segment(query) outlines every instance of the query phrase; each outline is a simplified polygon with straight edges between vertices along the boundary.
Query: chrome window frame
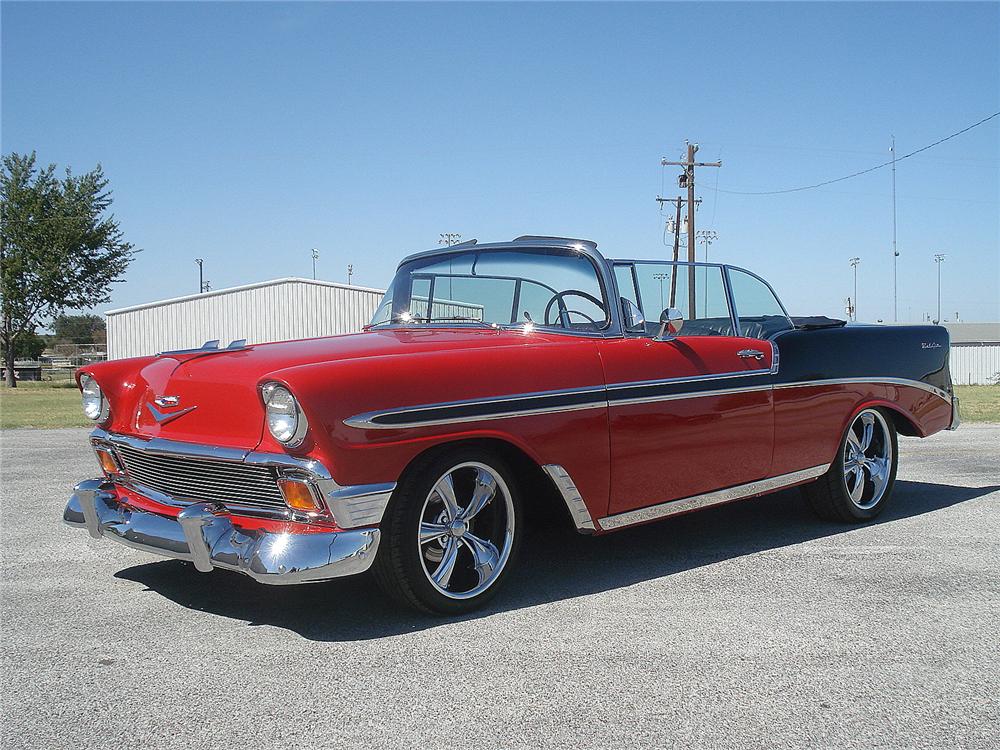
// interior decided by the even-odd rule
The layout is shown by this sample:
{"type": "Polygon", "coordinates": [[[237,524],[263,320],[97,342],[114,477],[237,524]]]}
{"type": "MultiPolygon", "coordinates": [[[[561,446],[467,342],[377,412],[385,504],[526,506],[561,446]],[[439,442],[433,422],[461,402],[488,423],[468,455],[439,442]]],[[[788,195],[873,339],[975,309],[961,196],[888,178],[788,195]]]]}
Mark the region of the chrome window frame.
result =
{"type": "Polygon", "coordinates": [[[768,281],[757,274],[744,268],[730,265],[724,265],[727,288],[729,289],[730,305],[731,312],[737,324],[736,329],[741,337],[743,334],[742,327],[739,323],[739,318],[731,283],[730,276],[730,272],[734,270],[745,273],[761,282],[771,293],[778,304],[788,322],[790,327],[788,330],[794,330],[795,326],[791,318],[780,297],[768,281]]]}
{"type": "MultiPolygon", "coordinates": [[[[608,313],[608,325],[599,331],[577,331],[536,324],[534,330],[550,334],[589,338],[620,338],[624,336],[617,284],[614,279],[611,264],[597,249],[596,244],[590,241],[558,238],[520,238],[511,242],[478,244],[469,243],[412,254],[403,259],[397,267],[397,272],[405,265],[413,261],[471,252],[536,251],[574,251],[588,259],[594,267],[608,313]]],[[[390,323],[381,323],[369,330],[415,330],[413,325],[390,323]]],[[[447,328],[468,328],[485,330],[481,324],[458,321],[448,321],[447,328]]],[[[498,326],[496,330],[520,330],[520,326],[498,326]]],[[[431,327],[423,324],[420,329],[431,327]]]]}
{"type": "MultiPolygon", "coordinates": [[[[586,338],[619,338],[648,337],[648,335],[625,330],[620,302],[622,294],[615,275],[615,265],[630,265],[638,304],[642,310],[641,293],[637,283],[636,264],[663,264],[668,265],[719,268],[722,276],[734,337],[745,337],[739,321],[730,275],[731,270],[741,271],[762,282],[776,299],[792,330],[794,325],[780,297],[768,281],[750,270],[730,264],[645,258],[607,258],[598,251],[596,243],[587,240],[555,237],[525,236],[509,242],[479,244],[474,240],[445,248],[437,248],[409,255],[398,264],[397,271],[405,265],[415,260],[465,253],[471,250],[490,252],[520,250],[573,250],[588,258],[594,266],[608,307],[609,325],[601,331],[576,331],[537,325],[536,330],[549,334],[586,338]]],[[[483,324],[449,320],[447,328],[466,328],[483,330],[483,324]]],[[[414,330],[410,324],[378,324],[377,330],[414,330]]],[[[519,326],[497,326],[497,330],[520,330],[519,326]]]]}
{"type": "MultiPolygon", "coordinates": [[[[633,281],[640,310],[642,309],[641,291],[639,287],[635,265],[640,264],[668,265],[682,267],[692,267],[719,268],[722,278],[732,330],[736,332],[735,337],[743,336],[735,312],[734,300],[730,283],[727,264],[651,259],[608,259],[607,261],[612,270],[611,275],[614,279],[613,267],[620,265],[631,266],[633,281]]],[[[629,336],[649,338],[649,334],[625,333],[629,336]]],[[[683,330],[680,336],[684,337],[683,330]]],[[[647,316],[647,321],[652,319],[647,316]]]]}

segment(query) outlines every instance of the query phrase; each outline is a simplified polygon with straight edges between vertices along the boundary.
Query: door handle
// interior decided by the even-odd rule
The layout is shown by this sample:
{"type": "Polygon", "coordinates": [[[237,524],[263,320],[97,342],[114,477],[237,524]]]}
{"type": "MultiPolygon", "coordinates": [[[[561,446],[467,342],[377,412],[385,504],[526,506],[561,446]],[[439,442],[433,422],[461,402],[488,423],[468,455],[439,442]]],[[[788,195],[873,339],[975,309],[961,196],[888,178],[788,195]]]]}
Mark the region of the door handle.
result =
{"type": "Polygon", "coordinates": [[[764,354],[762,351],[754,349],[744,349],[737,352],[738,356],[745,359],[752,358],[758,360],[763,360],[764,354]]]}

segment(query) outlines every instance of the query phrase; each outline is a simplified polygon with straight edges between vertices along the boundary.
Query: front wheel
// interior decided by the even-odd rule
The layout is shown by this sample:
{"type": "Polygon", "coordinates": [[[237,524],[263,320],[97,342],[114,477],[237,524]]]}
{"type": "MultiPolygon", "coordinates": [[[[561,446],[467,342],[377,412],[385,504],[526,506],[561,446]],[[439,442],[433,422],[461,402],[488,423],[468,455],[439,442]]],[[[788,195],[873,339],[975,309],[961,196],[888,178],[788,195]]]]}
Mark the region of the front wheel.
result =
{"type": "Polygon", "coordinates": [[[858,523],[875,518],[885,507],[891,496],[898,465],[897,435],[891,423],[878,408],[866,408],[853,419],[842,440],[838,454],[827,473],[811,484],[803,486],[803,493],[817,514],[827,520],[858,523]]]}
{"type": "Polygon", "coordinates": [[[476,450],[458,450],[423,462],[413,467],[397,488],[386,510],[382,526],[382,543],[374,565],[375,576],[381,587],[393,598],[424,611],[441,614],[459,614],[479,607],[494,595],[516,552],[520,538],[521,505],[514,478],[504,462],[493,454],[476,450]]]}

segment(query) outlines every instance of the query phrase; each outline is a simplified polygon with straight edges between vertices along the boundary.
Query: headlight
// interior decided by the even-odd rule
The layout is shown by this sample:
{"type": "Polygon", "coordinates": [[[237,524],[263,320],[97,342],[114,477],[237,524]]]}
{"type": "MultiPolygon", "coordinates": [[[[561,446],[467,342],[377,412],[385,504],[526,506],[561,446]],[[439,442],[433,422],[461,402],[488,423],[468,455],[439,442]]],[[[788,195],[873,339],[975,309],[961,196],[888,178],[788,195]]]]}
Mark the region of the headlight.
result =
{"type": "Polygon", "coordinates": [[[261,388],[269,431],[276,440],[290,447],[295,447],[301,443],[304,438],[308,426],[304,415],[294,397],[288,389],[278,383],[267,383],[261,388]]]}
{"type": "Polygon", "coordinates": [[[96,379],[89,375],[85,374],[80,377],[80,383],[82,395],[82,405],[85,416],[92,420],[99,422],[105,421],[109,415],[109,406],[96,379]]]}

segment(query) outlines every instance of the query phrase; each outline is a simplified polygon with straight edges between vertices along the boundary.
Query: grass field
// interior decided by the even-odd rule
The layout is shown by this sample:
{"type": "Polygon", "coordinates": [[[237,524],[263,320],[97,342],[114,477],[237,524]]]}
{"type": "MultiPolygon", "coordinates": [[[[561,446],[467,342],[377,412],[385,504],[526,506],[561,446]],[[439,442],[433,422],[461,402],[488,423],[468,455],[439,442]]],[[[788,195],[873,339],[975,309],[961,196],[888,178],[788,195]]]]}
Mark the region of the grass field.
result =
{"type": "MultiPolygon", "coordinates": [[[[82,415],[79,393],[73,381],[37,382],[22,382],[16,390],[0,386],[0,428],[45,428],[83,426],[93,424],[82,415]]],[[[961,417],[964,422],[987,422],[1000,423],[1000,385],[990,386],[956,386],[956,391],[961,403],[961,417]]]]}
{"type": "Polygon", "coordinates": [[[996,385],[978,386],[956,386],[955,391],[960,401],[960,417],[965,422],[983,422],[1000,423],[1000,384],[996,385]]]}
{"type": "Polygon", "coordinates": [[[0,428],[48,428],[78,426],[86,426],[93,423],[82,414],[80,393],[72,380],[57,381],[19,382],[17,389],[10,389],[5,386],[0,386],[0,428]]]}

